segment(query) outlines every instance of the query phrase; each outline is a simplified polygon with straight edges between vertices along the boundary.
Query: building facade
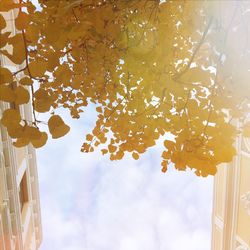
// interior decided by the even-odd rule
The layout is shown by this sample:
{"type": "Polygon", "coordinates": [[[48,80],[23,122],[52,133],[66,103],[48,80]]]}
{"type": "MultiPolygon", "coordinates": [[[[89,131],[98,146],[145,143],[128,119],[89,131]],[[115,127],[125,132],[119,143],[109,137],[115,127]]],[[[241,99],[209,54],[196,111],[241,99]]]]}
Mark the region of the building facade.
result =
{"type": "Polygon", "coordinates": [[[239,137],[236,142],[237,149],[239,153],[234,159],[232,163],[223,165],[220,166],[214,180],[214,199],[213,204],[212,227],[212,250],[250,250],[250,139],[239,137]]]}
{"type": "MultiPolygon", "coordinates": [[[[15,148],[12,144],[12,140],[8,135],[6,129],[0,124],[0,250],[35,250],[39,248],[41,242],[42,236],[40,205],[38,186],[37,168],[35,151],[30,145],[22,148],[15,148]]],[[[4,14],[4,16],[7,21],[7,26],[6,30],[10,31],[15,34],[14,22],[15,12],[9,12],[4,14]]],[[[31,103],[19,106],[21,116],[27,120],[32,120],[31,109],[31,103]]],[[[2,57],[0,60],[2,66],[10,68],[14,67],[8,59],[2,57]]],[[[5,109],[9,108],[9,104],[4,102],[0,102],[0,118],[5,109]]]]}

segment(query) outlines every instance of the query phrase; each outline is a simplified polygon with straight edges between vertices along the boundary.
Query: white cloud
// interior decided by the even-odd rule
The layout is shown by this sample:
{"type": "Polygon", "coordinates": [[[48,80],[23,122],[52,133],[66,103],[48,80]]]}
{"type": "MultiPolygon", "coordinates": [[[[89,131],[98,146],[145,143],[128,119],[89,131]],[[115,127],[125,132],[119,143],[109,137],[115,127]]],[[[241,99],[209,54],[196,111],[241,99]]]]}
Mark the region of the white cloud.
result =
{"type": "Polygon", "coordinates": [[[203,250],[210,249],[210,230],[212,191],[212,178],[199,178],[190,172],[183,173],[171,169],[165,175],[160,172],[159,146],[149,151],[137,162],[128,157],[121,161],[111,162],[97,152],[92,154],[83,154],[79,152],[80,146],[85,134],[89,132],[92,125],[89,120],[87,125],[79,125],[73,124],[71,133],[63,139],[51,142],[38,152],[39,172],[44,239],[41,250],[86,250],[177,250],[182,249],[189,250],[203,250]]]}

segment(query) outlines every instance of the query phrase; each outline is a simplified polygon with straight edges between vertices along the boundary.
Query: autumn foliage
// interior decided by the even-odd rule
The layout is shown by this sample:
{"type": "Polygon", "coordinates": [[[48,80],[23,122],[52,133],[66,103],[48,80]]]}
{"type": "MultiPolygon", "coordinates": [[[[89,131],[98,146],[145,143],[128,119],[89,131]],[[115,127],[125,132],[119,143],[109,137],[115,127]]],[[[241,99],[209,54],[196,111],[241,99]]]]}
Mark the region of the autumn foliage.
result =
{"type": "Polygon", "coordinates": [[[52,138],[60,138],[71,130],[57,113],[57,109],[61,107],[69,110],[72,117],[78,119],[90,103],[95,104],[98,117],[92,133],[88,134],[81,150],[85,152],[91,152],[101,144],[103,154],[110,154],[110,160],[123,159],[124,153],[129,152],[135,160],[150,147],[154,146],[159,138],[164,138],[164,149],[162,153],[162,171],[165,172],[171,161],[177,170],[194,169],[197,175],[205,176],[216,173],[216,166],[223,162],[230,162],[236,152],[233,144],[237,135],[243,132],[245,136],[250,136],[250,125],[245,121],[249,111],[250,47],[247,31],[249,27],[249,12],[245,11],[247,2],[215,1],[172,1],[160,2],[155,0],[119,1],[103,0],[39,0],[39,9],[29,1],[0,0],[0,55],[7,61],[17,66],[15,72],[2,64],[0,70],[0,101],[10,103],[10,108],[4,111],[1,122],[7,129],[9,134],[14,140],[13,144],[19,148],[30,143],[37,148],[45,145],[48,138],[47,132],[41,131],[41,123],[47,123],[52,138]],[[21,117],[19,107],[30,102],[33,108],[33,121],[28,121],[21,117]],[[10,32],[5,14],[13,10],[16,33],[10,32]],[[46,112],[52,115],[48,121],[38,121],[37,114],[46,112]]]}

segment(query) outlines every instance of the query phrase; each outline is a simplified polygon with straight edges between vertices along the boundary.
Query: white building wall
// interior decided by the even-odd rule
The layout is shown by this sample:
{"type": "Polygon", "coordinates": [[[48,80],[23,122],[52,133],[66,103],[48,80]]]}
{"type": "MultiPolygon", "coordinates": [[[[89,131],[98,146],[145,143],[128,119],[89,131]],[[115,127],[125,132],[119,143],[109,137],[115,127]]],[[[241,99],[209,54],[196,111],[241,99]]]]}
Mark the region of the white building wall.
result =
{"type": "MultiPolygon", "coordinates": [[[[8,136],[6,128],[0,124],[0,250],[34,250],[38,249],[42,239],[40,204],[38,188],[38,181],[36,160],[35,151],[30,145],[21,149],[15,148],[12,144],[12,139],[8,136]],[[23,190],[22,194],[25,194],[23,207],[21,207],[20,198],[20,190],[23,190]],[[26,178],[26,183],[24,182],[24,178],[26,178]]],[[[19,106],[22,117],[28,120],[32,120],[31,109],[31,103],[19,106]]],[[[15,33],[13,21],[14,19],[14,12],[10,12],[5,15],[8,22],[8,29],[15,33]]],[[[14,67],[8,59],[2,57],[0,58],[1,66],[12,68],[14,67]]],[[[0,102],[0,118],[5,109],[9,108],[9,104],[4,102],[0,102]]]]}
{"type": "Polygon", "coordinates": [[[214,199],[213,204],[212,227],[212,250],[250,250],[250,140],[245,138],[239,137],[236,142],[238,154],[234,159],[232,163],[226,164],[220,166],[214,180],[214,199]]]}

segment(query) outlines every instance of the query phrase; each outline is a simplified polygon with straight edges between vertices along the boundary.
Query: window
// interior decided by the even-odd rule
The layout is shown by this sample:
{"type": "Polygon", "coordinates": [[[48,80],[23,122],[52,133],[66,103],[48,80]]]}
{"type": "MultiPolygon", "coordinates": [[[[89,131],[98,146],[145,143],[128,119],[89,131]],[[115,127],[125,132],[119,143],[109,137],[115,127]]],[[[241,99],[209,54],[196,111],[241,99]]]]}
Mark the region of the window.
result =
{"type": "Polygon", "coordinates": [[[28,200],[28,194],[27,179],[26,172],[25,172],[22,178],[19,189],[19,198],[21,210],[22,212],[23,208],[23,207],[26,202],[28,202],[29,198],[28,200]]]}

